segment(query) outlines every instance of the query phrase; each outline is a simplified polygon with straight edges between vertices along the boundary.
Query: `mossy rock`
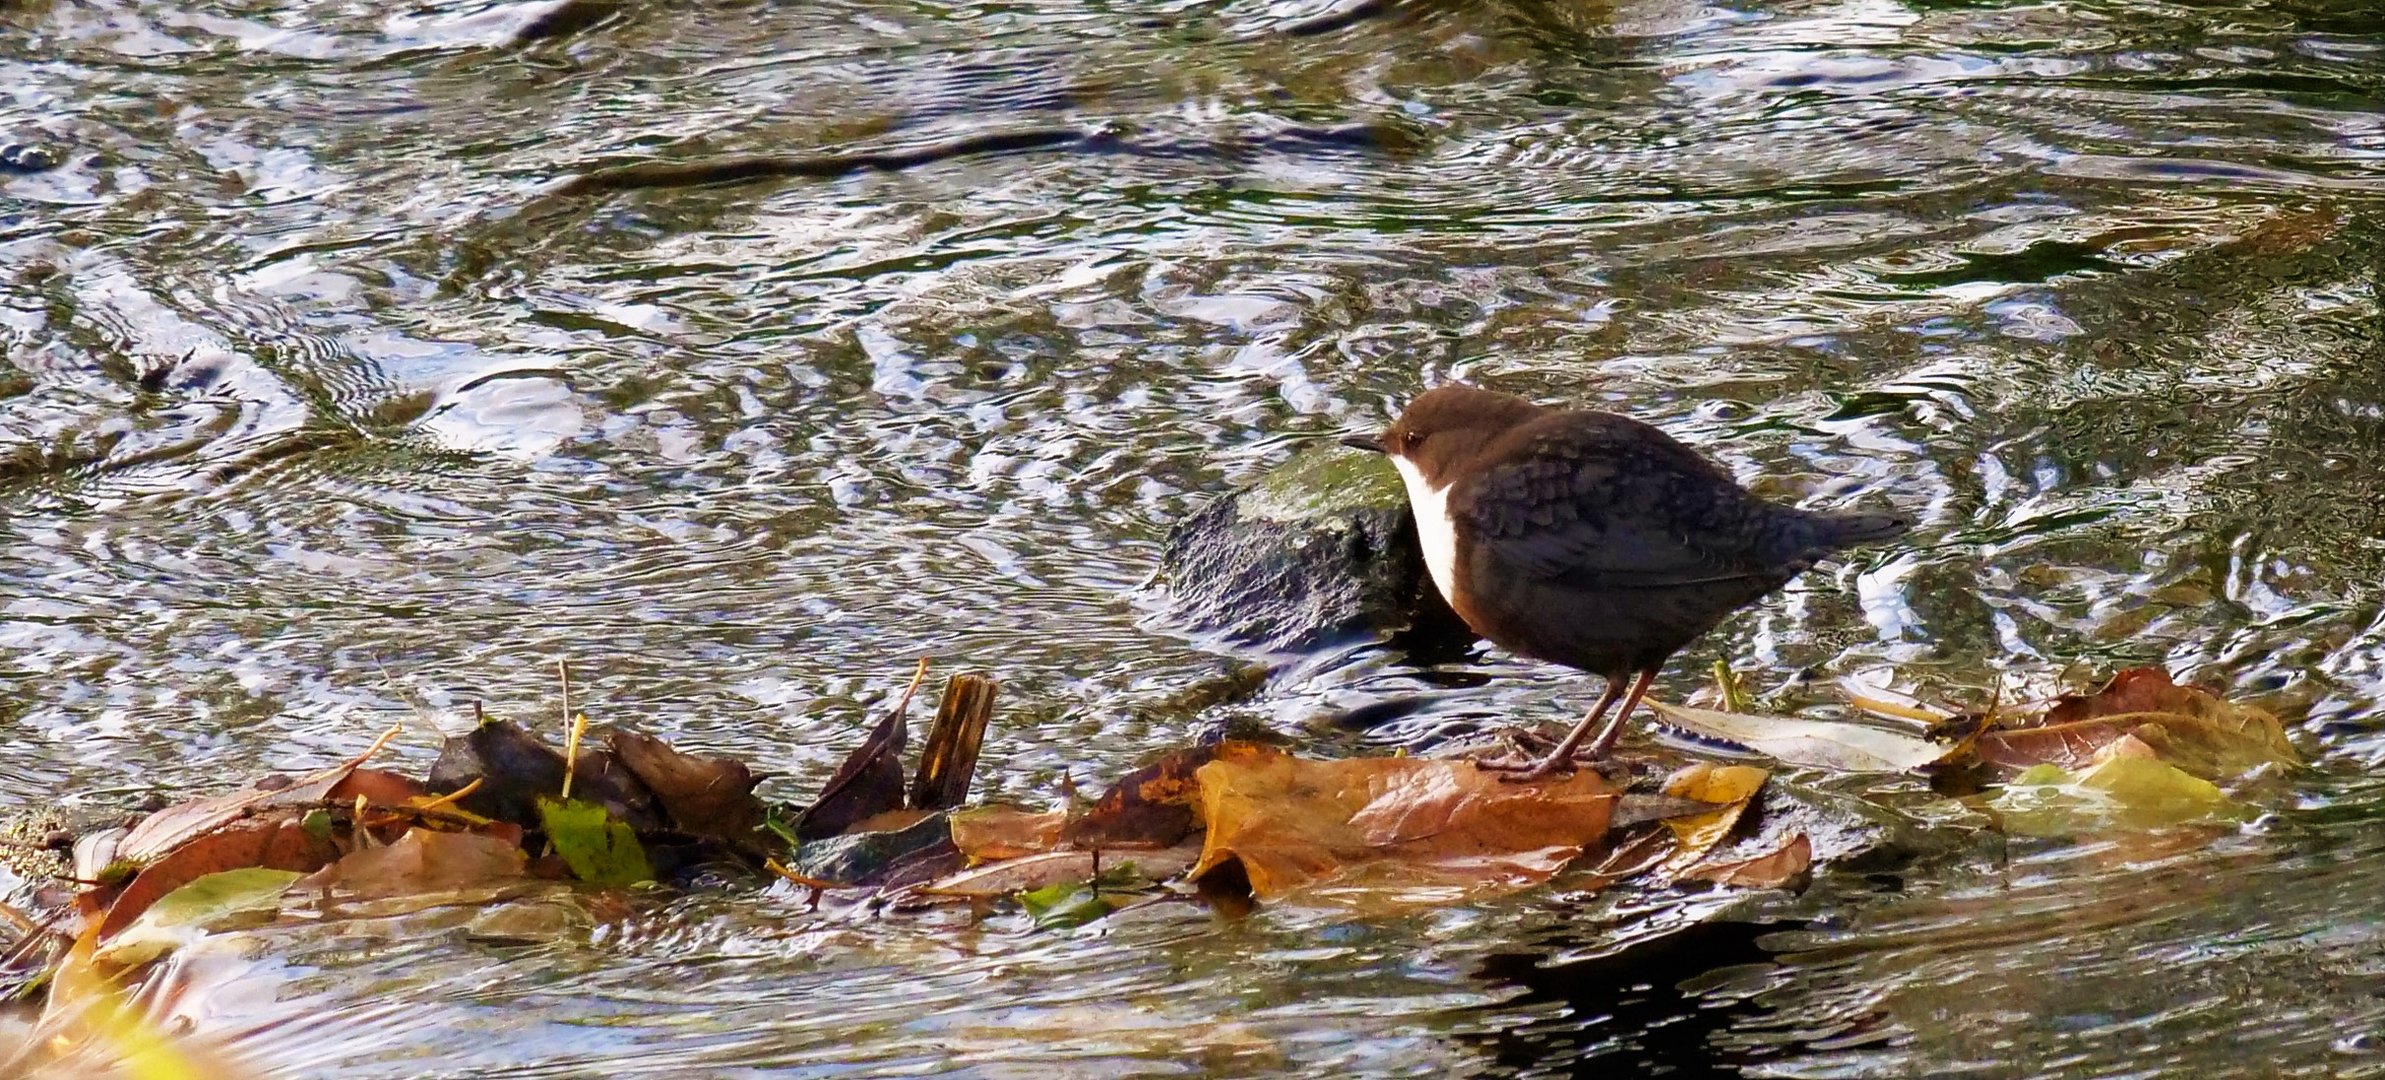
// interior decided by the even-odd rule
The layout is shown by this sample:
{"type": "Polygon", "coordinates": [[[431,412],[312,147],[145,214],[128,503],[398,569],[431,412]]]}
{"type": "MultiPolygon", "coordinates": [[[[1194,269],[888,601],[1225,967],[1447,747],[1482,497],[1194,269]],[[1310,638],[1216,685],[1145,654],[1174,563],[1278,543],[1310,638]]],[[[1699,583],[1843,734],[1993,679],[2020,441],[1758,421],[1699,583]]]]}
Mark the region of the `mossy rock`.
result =
{"type": "Polygon", "coordinates": [[[1304,651],[1392,633],[1426,620],[1454,621],[1427,578],[1401,479],[1381,456],[1335,447],[1306,451],[1244,489],[1219,498],[1174,530],[1162,551],[1161,574],[1169,599],[1164,619],[1178,627],[1270,651],[1304,651]]]}

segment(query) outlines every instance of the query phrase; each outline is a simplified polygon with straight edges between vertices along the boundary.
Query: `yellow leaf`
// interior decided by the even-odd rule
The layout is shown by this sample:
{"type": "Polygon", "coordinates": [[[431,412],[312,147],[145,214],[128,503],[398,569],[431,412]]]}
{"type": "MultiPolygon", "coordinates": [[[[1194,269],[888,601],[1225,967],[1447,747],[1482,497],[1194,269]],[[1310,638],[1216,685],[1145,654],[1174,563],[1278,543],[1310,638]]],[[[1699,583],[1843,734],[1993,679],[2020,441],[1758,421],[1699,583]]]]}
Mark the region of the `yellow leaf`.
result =
{"type": "Polygon", "coordinates": [[[1767,771],[1748,766],[1700,762],[1683,768],[1668,778],[1663,790],[1666,795],[1717,804],[1717,810],[1665,821],[1675,838],[1676,850],[1656,871],[1661,878],[1675,878],[1700,861],[1731,833],[1752,799],[1768,779],[1767,771]]]}
{"type": "MultiPolygon", "coordinates": [[[[1545,881],[1605,832],[1617,796],[1598,774],[1586,770],[1544,783],[1509,783],[1464,761],[1405,758],[1306,760],[1262,746],[1244,745],[1198,769],[1201,814],[1209,826],[1195,878],[1238,863],[1255,897],[1264,900],[1326,885],[1364,885],[1362,891],[1443,900],[1509,891],[1545,881]]],[[[1335,899],[1355,898],[1345,890],[1335,899]]]]}

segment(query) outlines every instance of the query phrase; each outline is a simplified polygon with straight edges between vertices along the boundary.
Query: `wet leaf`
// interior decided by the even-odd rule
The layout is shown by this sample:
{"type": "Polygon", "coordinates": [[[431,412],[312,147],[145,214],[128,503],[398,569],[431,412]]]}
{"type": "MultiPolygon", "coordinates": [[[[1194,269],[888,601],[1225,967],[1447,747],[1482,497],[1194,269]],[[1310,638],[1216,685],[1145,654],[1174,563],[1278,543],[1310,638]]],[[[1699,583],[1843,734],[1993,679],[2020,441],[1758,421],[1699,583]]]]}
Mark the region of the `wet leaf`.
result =
{"type": "Polygon", "coordinates": [[[1255,897],[1263,900],[1326,884],[1360,884],[1387,894],[1416,887],[1442,898],[1493,894],[1543,882],[1607,830],[1616,795],[1596,772],[1586,770],[1540,784],[1509,783],[1464,761],[1409,758],[1307,760],[1253,744],[1229,745],[1197,773],[1207,834],[1195,877],[1238,863],[1255,897]]]}
{"type": "Polygon", "coordinates": [[[1079,848],[1114,847],[1162,848],[1174,845],[1200,828],[1198,770],[1230,747],[1246,747],[1251,744],[1230,742],[1183,748],[1126,775],[1110,787],[1083,815],[1067,823],[1062,832],[1062,841],[1079,848]]]}
{"type": "Polygon", "coordinates": [[[1139,879],[1130,867],[1120,871],[1104,871],[1094,879],[1062,882],[1019,894],[1018,901],[1039,929],[1070,929],[1094,922],[1138,899],[1125,890],[1147,884],[1139,879]]]}
{"type": "MultiPolygon", "coordinates": [[[[906,708],[920,680],[917,675],[898,702],[839,767],[824,786],[820,795],[794,825],[799,839],[805,841],[825,839],[843,834],[858,822],[905,805],[902,757],[907,740],[906,708]]],[[[924,676],[926,664],[922,662],[919,676],[924,676]]]]}
{"type": "Polygon", "coordinates": [[[2176,685],[2163,669],[2146,667],[2123,670],[2095,694],[2063,697],[2033,724],[1990,730],[1977,741],[1981,759],[2011,769],[2047,763],[2075,770],[2093,765],[2108,746],[2131,736],[2157,757],[2187,773],[2208,780],[2226,779],[2263,764],[2299,762],[2299,758],[2276,716],[2252,706],[2229,702],[2204,689],[2176,685]]]}
{"type": "Polygon", "coordinates": [[[1999,791],[1993,804],[2002,812],[2005,830],[2022,835],[2066,836],[2107,826],[2140,829],[2239,816],[2246,809],[2209,781],[2196,777],[2157,757],[2145,745],[2117,742],[2102,759],[2079,771],[2048,764],[2032,765],[1999,791]]]}
{"type": "Polygon", "coordinates": [[[986,862],[1049,851],[1059,846],[1062,829],[1067,822],[1066,811],[1032,812],[1009,806],[993,805],[952,812],[950,819],[951,836],[956,847],[973,862],[986,862]]]}
{"type": "Polygon", "coordinates": [[[240,916],[278,911],[284,891],[302,876],[299,872],[254,867],[206,874],[190,880],[159,899],[119,933],[99,947],[93,956],[100,962],[124,966],[142,965],[175,948],[195,934],[215,929],[240,916]]]}
{"type": "MultiPolygon", "coordinates": [[[[537,829],[540,821],[539,802],[560,797],[566,769],[563,754],[534,734],[510,722],[489,717],[468,733],[447,739],[429,773],[429,789],[443,793],[457,792],[478,779],[482,785],[456,801],[460,808],[489,819],[537,829]]],[[[581,751],[571,766],[575,800],[599,804],[615,818],[642,832],[661,828],[663,821],[652,793],[606,750],[589,749],[581,751]]]]}
{"type": "Polygon", "coordinates": [[[1647,703],[1667,722],[1701,735],[1727,740],[1789,764],[1856,772],[1909,772],[1937,764],[1956,748],[1914,736],[1859,724],[1730,713],[1674,705],[1650,699],[1647,703]]]}
{"type": "Polygon", "coordinates": [[[923,749],[907,805],[915,809],[951,809],[966,803],[984,734],[991,717],[997,683],[984,675],[962,674],[949,679],[923,749]]]}
{"type": "Polygon", "coordinates": [[[333,843],[310,835],[302,824],[303,815],[295,811],[282,811],[279,816],[238,820],[190,841],[141,870],[114,900],[98,928],[102,940],[124,930],[153,903],[186,884],[208,874],[250,868],[262,868],[309,873],[329,863],[339,853],[333,843]]]}
{"type": "Polygon", "coordinates": [[[603,887],[623,887],[654,879],[655,875],[634,829],[611,815],[603,805],[577,800],[564,801],[541,797],[536,805],[550,843],[580,881],[603,887]]]}
{"type": "Polygon", "coordinates": [[[1663,788],[1666,795],[1717,805],[1717,809],[1703,813],[1669,819],[1664,822],[1675,839],[1675,850],[1656,871],[1666,879],[1678,878],[1728,837],[1768,778],[1766,771],[1747,766],[1700,762],[1683,768],[1668,778],[1663,788]]]}
{"type": "Polygon", "coordinates": [[[766,809],[753,792],[760,780],[745,763],[725,756],[698,756],[677,751],[659,738],[631,731],[615,730],[608,734],[607,746],[613,756],[652,793],[673,826],[688,835],[719,840],[739,849],[758,851],[766,847],[759,832],[766,809]]]}
{"type": "Polygon", "coordinates": [[[517,845],[500,838],[473,833],[411,828],[394,843],[355,850],[301,882],[302,889],[331,891],[348,898],[376,898],[437,893],[523,878],[527,871],[527,854],[517,845]]]}
{"type": "Polygon", "coordinates": [[[388,734],[357,757],[298,779],[270,774],[239,790],[221,795],[186,802],[149,815],[118,840],[109,861],[121,859],[150,863],[195,838],[243,816],[270,808],[322,804],[388,741],[388,734]]]}
{"type": "Polygon", "coordinates": [[[1758,889],[1784,888],[1796,881],[1808,871],[1812,862],[1812,844],[1804,832],[1797,832],[1776,849],[1746,859],[1703,863],[1679,875],[1679,879],[1710,882],[1724,887],[1758,889]]]}
{"type": "Polygon", "coordinates": [[[991,863],[949,874],[921,887],[920,891],[932,895],[990,898],[1085,881],[1098,873],[1111,880],[1144,882],[1163,881],[1178,877],[1195,864],[1202,851],[1197,845],[1187,844],[1168,849],[1125,852],[1059,851],[1036,854],[991,863]]]}
{"type": "Polygon", "coordinates": [[[792,868],[804,877],[858,886],[878,886],[931,879],[959,868],[964,859],[953,845],[948,820],[942,812],[932,814],[908,828],[889,832],[851,832],[829,839],[805,842],[794,854],[792,868]]]}

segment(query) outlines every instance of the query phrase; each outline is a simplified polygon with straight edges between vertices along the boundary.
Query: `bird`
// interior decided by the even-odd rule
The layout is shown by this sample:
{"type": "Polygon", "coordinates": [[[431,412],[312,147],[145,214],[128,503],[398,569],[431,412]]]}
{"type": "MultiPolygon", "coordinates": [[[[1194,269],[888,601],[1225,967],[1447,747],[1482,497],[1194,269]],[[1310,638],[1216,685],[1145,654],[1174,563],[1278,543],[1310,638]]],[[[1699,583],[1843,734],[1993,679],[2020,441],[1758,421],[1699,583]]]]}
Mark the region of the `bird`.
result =
{"type": "Polygon", "coordinates": [[[1448,383],[1419,394],[1382,432],[1344,436],[1344,445],[1387,455],[1403,480],[1429,575],[1447,603],[1474,632],[1511,652],[1600,675],[1607,685],[1592,709],[1549,754],[1533,763],[1484,762],[1525,782],[1572,769],[1575,751],[1620,697],[1621,709],[1589,743],[1586,761],[1604,759],[1667,659],[1733,614],[1779,588],[1820,560],[1857,545],[1888,541],[1906,533],[1911,523],[1895,513],[1813,511],[1767,501],[1746,490],[1726,470],[1653,425],[1608,411],[1558,409],[1462,383],[1448,383]]]}

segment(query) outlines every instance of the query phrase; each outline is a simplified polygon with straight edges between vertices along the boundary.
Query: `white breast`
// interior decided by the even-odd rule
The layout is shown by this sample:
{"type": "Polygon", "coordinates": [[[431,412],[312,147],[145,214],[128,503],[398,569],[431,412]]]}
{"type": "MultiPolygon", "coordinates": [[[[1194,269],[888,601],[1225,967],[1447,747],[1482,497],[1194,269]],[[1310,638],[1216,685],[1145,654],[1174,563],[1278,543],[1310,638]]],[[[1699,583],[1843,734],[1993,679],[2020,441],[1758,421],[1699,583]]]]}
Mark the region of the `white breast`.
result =
{"type": "Polygon", "coordinates": [[[1456,541],[1454,525],[1448,511],[1448,488],[1431,488],[1417,468],[1403,457],[1393,456],[1391,460],[1403,479],[1415,519],[1427,568],[1445,600],[1452,596],[1456,561],[1456,541]]]}

